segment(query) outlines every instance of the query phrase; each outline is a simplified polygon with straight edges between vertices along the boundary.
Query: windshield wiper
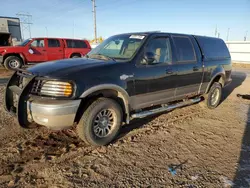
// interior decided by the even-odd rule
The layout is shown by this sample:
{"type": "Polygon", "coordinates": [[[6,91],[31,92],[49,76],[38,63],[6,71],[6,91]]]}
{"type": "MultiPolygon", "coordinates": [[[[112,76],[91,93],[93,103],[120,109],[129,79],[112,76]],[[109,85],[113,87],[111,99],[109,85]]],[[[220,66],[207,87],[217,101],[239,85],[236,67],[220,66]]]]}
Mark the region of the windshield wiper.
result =
{"type": "Polygon", "coordinates": [[[100,54],[90,54],[92,55],[88,55],[88,57],[95,56],[101,57],[107,59],[114,61],[117,61],[115,59],[106,55],[100,54]]]}

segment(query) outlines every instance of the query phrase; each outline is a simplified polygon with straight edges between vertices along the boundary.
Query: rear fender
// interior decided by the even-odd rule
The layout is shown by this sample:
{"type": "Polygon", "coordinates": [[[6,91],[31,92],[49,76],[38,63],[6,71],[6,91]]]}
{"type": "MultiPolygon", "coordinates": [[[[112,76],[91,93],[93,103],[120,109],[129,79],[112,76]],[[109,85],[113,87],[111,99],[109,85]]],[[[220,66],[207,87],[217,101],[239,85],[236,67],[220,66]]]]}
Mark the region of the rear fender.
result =
{"type": "Polygon", "coordinates": [[[216,67],[212,72],[210,78],[211,78],[209,83],[206,89],[206,92],[204,93],[208,93],[210,88],[215,81],[217,81],[221,83],[223,88],[224,84],[225,84],[225,72],[224,68],[220,65],[216,67]]]}

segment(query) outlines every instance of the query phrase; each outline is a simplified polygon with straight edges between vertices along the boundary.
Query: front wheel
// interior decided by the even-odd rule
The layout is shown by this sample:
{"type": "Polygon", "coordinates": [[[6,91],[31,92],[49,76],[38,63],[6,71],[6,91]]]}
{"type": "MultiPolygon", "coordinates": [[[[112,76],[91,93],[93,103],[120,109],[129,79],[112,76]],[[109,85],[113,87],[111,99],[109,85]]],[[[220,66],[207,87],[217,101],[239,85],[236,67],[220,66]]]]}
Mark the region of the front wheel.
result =
{"type": "Polygon", "coordinates": [[[94,145],[97,146],[106,145],[112,141],[117,135],[119,132],[122,122],[122,110],[119,104],[115,101],[111,99],[105,98],[99,98],[90,105],[83,114],[82,118],[77,126],[77,132],[79,137],[88,144],[94,145]]]}
{"type": "Polygon", "coordinates": [[[212,109],[216,108],[220,103],[222,94],[222,87],[220,83],[216,82],[214,82],[210,89],[208,93],[205,97],[205,101],[204,101],[207,108],[212,109]]]}
{"type": "Polygon", "coordinates": [[[22,61],[19,57],[15,56],[10,56],[6,58],[4,62],[4,67],[8,70],[13,70],[17,68],[21,68],[22,66],[22,61]]]}

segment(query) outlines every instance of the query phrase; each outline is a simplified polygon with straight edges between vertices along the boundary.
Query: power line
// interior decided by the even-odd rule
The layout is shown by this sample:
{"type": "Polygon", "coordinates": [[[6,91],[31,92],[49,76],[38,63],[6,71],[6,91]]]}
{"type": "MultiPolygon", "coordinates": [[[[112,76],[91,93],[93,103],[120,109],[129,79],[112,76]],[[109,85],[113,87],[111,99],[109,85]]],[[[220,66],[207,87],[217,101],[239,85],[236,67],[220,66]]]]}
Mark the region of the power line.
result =
{"type": "Polygon", "coordinates": [[[24,33],[26,31],[28,31],[29,35],[29,38],[31,38],[31,25],[33,24],[32,21],[32,15],[27,13],[17,13],[16,15],[19,17],[21,25],[22,33],[22,39],[24,39],[25,38],[24,33]]]}

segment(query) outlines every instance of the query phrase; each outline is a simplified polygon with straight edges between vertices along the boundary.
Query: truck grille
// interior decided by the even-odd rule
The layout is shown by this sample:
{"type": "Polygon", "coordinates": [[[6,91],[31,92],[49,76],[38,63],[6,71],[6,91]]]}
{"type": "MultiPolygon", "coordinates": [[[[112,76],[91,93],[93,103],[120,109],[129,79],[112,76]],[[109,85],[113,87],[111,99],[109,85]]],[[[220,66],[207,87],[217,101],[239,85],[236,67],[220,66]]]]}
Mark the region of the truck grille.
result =
{"type": "Polygon", "coordinates": [[[35,80],[35,82],[33,84],[31,91],[32,94],[40,95],[41,91],[42,84],[42,80],[35,80]]]}

